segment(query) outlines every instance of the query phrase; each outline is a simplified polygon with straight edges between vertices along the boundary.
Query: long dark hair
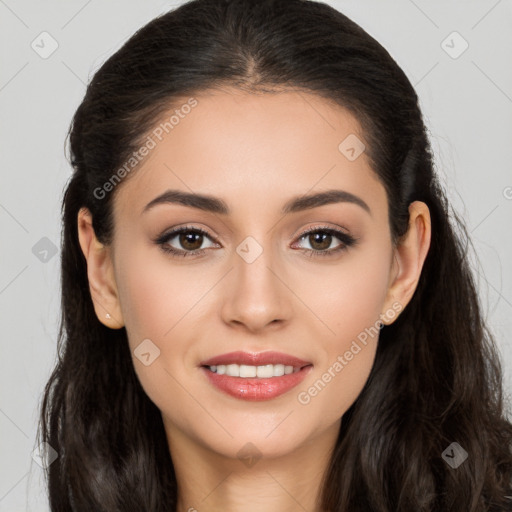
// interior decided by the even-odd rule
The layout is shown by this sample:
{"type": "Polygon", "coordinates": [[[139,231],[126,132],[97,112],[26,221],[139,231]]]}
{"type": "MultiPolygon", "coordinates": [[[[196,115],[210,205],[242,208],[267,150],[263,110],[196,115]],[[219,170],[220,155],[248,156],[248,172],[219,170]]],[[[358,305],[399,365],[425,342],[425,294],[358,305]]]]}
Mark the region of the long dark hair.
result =
{"type": "Polygon", "coordinates": [[[512,509],[505,496],[512,494],[512,427],[504,410],[501,369],[494,340],[484,321],[468,256],[469,239],[462,223],[450,208],[435,173],[431,149],[416,94],[409,80],[384,48],[349,18],[324,3],[298,0],[194,0],[156,18],[138,31],[97,70],[73,119],[69,134],[71,162],[74,170],[63,198],[62,276],[62,312],[56,366],[46,386],[41,407],[40,441],[45,441],[60,454],[47,471],[51,511],[175,511],[177,485],[160,412],[143,391],[134,370],[125,329],[110,330],[96,316],[89,290],[85,260],[77,238],[77,213],[82,206],[91,210],[95,234],[104,245],[112,242],[112,193],[100,198],[97,192],[140,144],[159,118],[176,99],[216,87],[232,86],[251,92],[291,89],[311,92],[346,108],[360,121],[368,145],[366,151],[373,169],[387,190],[389,219],[394,244],[408,230],[408,205],[416,199],[427,203],[432,217],[432,241],[417,288],[410,303],[394,323],[381,329],[375,363],[361,394],[343,417],[339,436],[325,477],[321,504],[322,510],[361,512],[503,511],[512,509]],[[441,454],[455,441],[469,454],[466,460],[454,470],[441,454]]]}

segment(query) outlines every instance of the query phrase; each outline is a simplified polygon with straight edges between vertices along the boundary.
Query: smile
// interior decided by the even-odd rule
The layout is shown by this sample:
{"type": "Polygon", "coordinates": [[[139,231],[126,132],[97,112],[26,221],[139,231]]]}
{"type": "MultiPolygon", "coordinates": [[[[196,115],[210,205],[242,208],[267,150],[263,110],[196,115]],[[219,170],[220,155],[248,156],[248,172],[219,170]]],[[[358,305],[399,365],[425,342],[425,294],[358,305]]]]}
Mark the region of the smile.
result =
{"type": "Polygon", "coordinates": [[[210,384],[218,390],[235,398],[250,401],[257,401],[270,400],[286,393],[301,383],[314,366],[310,363],[290,355],[274,352],[265,352],[257,354],[242,352],[234,352],[209,359],[201,364],[201,369],[210,384]]]}
{"type": "Polygon", "coordinates": [[[260,366],[241,365],[235,364],[229,364],[229,365],[207,366],[211,371],[220,375],[227,375],[231,377],[252,378],[256,377],[259,378],[266,378],[279,377],[300,371],[301,368],[282,364],[277,364],[275,365],[271,364],[260,366]]]}

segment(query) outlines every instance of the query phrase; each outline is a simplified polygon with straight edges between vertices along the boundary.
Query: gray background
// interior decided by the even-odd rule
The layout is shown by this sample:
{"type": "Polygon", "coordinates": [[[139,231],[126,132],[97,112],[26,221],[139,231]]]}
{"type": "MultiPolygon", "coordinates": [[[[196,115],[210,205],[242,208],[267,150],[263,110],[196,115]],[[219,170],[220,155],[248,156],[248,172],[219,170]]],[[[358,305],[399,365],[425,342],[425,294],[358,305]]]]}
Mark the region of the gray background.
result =
{"type": "MultiPolygon", "coordinates": [[[[1,114],[0,217],[1,234],[0,301],[3,328],[0,362],[0,511],[48,511],[40,466],[32,459],[41,394],[54,363],[60,301],[59,263],[60,209],[63,189],[71,170],[64,153],[64,141],[71,118],[83,96],[86,83],[100,64],[113,53],[133,32],[155,16],[179,4],[162,1],[80,0],[35,2],[31,1],[0,0],[0,110],[1,114]],[[45,55],[55,40],[58,47],[50,56],[45,55]]],[[[431,136],[437,168],[456,210],[465,218],[477,253],[475,263],[484,309],[503,356],[507,396],[512,389],[512,241],[512,0],[449,1],[413,0],[327,1],[360,24],[391,53],[416,87],[431,136]],[[469,46],[460,56],[466,40],[469,46]]]]}

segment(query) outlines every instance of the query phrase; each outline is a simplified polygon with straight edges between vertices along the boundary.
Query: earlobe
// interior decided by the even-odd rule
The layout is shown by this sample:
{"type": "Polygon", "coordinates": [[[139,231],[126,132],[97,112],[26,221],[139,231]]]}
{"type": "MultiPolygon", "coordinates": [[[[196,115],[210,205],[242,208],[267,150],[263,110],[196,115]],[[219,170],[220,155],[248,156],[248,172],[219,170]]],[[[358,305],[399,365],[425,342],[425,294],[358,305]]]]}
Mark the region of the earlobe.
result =
{"type": "MultiPolygon", "coordinates": [[[[430,246],[431,234],[431,221],[428,206],[423,202],[415,201],[409,205],[409,224],[407,232],[398,243],[393,255],[393,265],[386,303],[388,310],[392,305],[400,304],[400,311],[404,309],[411,299],[417,287],[425,260],[430,246]]],[[[386,325],[390,325],[399,315],[393,315],[389,319],[384,312],[381,321],[386,325]]]]}
{"type": "Polygon", "coordinates": [[[122,316],[114,274],[110,248],[102,244],[97,240],[92,223],[92,216],[88,208],[81,208],[78,214],[78,235],[80,246],[87,262],[87,273],[90,291],[96,314],[100,322],[112,329],[118,329],[124,327],[124,321],[122,316]]]}

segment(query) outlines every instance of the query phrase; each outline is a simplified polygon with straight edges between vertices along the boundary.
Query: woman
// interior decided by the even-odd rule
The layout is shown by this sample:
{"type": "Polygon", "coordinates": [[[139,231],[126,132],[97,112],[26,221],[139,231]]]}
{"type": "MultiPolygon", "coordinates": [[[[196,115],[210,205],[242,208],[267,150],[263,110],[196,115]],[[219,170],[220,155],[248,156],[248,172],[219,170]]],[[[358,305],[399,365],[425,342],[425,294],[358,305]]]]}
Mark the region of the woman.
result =
{"type": "Polygon", "coordinates": [[[47,470],[51,511],[86,510],[125,511],[279,510],[340,511],[503,511],[511,509],[512,429],[504,410],[500,365],[493,340],[484,323],[466,252],[467,237],[456,233],[447,202],[433,169],[431,150],[414,88],[389,54],[355,23],[324,3],[295,0],[194,0],[152,21],[136,34],[96,72],[69,129],[73,172],[63,201],[62,280],[62,325],[59,340],[59,361],[46,387],[41,416],[41,437],[60,454],[47,470]]]}

